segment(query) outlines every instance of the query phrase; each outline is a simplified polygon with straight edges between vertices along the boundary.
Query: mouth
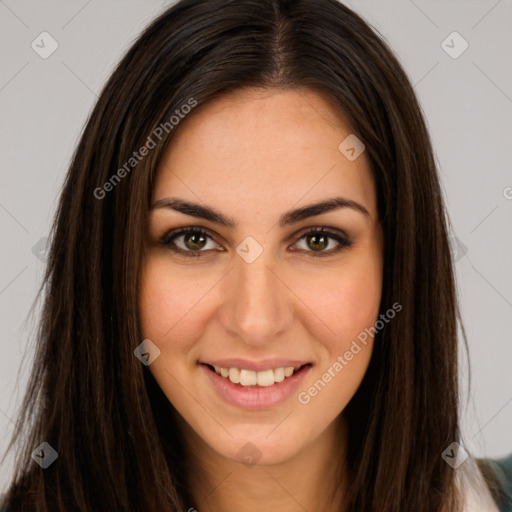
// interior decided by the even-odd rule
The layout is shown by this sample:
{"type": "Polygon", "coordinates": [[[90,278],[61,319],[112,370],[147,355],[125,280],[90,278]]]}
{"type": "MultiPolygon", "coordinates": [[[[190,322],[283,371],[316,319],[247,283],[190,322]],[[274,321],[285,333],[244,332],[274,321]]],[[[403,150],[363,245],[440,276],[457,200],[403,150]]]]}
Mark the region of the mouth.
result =
{"type": "Polygon", "coordinates": [[[256,371],[234,367],[225,367],[217,366],[206,363],[200,363],[210,371],[229,381],[234,385],[241,388],[258,388],[269,387],[279,385],[292,377],[306,368],[312,366],[310,362],[297,366],[279,367],[260,371],[256,371]]]}
{"type": "Polygon", "coordinates": [[[240,409],[244,409],[249,411],[268,410],[291,399],[305,380],[313,367],[313,363],[306,363],[296,367],[279,367],[272,369],[257,371],[246,370],[233,367],[218,367],[209,363],[201,362],[199,366],[218,397],[226,403],[240,409]],[[286,372],[290,376],[283,375],[283,368],[289,368],[286,372]]]}

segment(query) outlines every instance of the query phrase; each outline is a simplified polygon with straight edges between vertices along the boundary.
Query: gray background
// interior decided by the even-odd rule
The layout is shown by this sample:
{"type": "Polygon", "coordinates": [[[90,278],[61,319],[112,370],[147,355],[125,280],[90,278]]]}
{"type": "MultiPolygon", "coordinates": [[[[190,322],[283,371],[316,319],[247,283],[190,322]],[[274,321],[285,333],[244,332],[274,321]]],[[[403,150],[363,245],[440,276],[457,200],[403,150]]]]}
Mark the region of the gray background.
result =
{"type": "MultiPolygon", "coordinates": [[[[510,150],[512,143],[512,0],[429,1],[425,0],[353,0],[347,3],[365,18],[385,37],[406,69],[420,99],[431,132],[453,229],[453,246],[463,318],[469,339],[472,377],[471,394],[463,385],[463,428],[467,448],[477,456],[500,457],[512,451],[512,380],[510,376],[512,357],[512,271],[512,174],[510,150]],[[456,30],[470,45],[457,59],[446,53],[462,50],[462,40],[448,36],[456,30]]],[[[114,65],[144,26],[170,2],[144,0],[134,1],[52,1],[0,0],[0,138],[1,156],[0,219],[2,246],[0,265],[0,309],[1,313],[0,370],[0,455],[4,451],[13,428],[13,419],[29,373],[33,348],[30,337],[38,320],[38,309],[32,319],[27,317],[43,274],[44,238],[48,232],[68,163],[87,116],[114,65]],[[30,46],[44,30],[50,33],[60,46],[49,58],[43,60],[30,46]]],[[[11,466],[9,458],[0,470],[0,487],[7,482],[11,466]]],[[[468,370],[463,356],[461,375],[466,382],[468,370]]]]}

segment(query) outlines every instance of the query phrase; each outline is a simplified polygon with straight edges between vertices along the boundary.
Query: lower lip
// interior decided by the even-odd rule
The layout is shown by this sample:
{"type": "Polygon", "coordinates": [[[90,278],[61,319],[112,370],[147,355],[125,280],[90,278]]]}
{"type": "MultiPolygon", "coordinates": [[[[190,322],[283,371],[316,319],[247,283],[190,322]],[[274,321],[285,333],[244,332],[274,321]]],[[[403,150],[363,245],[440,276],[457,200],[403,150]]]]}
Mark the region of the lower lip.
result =
{"type": "Polygon", "coordinates": [[[221,376],[204,364],[199,364],[222,399],[234,406],[242,409],[255,410],[267,409],[277,405],[288,399],[292,396],[311,369],[311,364],[304,366],[290,377],[286,378],[282,381],[266,387],[244,387],[240,385],[232,383],[229,379],[221,376]]]}

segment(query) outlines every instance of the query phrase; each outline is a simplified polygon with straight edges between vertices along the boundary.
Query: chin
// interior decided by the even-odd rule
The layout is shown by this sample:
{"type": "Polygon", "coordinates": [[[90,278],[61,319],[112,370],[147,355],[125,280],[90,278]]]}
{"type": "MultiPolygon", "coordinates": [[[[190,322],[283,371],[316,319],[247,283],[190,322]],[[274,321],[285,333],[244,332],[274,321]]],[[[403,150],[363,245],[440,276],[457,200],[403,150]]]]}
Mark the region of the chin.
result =
{"type": "Polygon", "coordinates": [[[203,438],[205,443],[222,457],[240,463],[249,467],[256,465],[262,466],[278,465],[296,456],[307,442],[305,429],[294,430],[290,424],[286,429],[284,424],[290,419],[285,419],[283,424],[261,425],[247,424],[227,429],[229,434],[222,429],[223,435],[203,438]]]}

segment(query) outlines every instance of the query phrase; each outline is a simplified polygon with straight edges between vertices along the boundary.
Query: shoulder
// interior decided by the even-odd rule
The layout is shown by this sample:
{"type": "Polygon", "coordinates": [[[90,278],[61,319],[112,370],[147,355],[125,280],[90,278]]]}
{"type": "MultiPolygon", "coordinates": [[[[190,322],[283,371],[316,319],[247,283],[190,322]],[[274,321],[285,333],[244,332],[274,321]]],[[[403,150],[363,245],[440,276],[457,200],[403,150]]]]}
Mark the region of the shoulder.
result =
{"type": "Polygon", "coordinates": [[[490,487],[495,499],[498,504],[500,512],[512,512],[512,453],[507,456],[502,458],[496,459],[485,458],[476,460],[490,487]]]}

